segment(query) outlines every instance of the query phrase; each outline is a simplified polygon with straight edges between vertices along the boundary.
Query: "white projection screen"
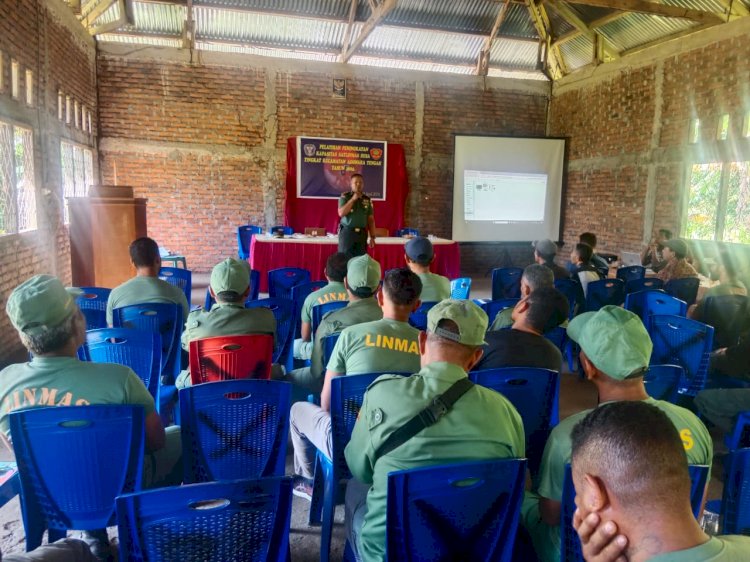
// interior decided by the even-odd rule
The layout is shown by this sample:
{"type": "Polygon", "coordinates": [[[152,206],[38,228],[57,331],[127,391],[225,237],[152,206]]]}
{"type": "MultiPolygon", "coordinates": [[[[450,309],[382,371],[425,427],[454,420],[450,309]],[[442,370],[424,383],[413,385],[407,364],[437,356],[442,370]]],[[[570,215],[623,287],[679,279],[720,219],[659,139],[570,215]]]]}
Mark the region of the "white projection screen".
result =
{"type": "Polygon", "coordinates": [[[464,135],[455,134],[452,239],[461,242],[509,242],[532,241],[544,238],[559,240],[565,149],[565,139],[547,138],[528,138],[464,135]]]}

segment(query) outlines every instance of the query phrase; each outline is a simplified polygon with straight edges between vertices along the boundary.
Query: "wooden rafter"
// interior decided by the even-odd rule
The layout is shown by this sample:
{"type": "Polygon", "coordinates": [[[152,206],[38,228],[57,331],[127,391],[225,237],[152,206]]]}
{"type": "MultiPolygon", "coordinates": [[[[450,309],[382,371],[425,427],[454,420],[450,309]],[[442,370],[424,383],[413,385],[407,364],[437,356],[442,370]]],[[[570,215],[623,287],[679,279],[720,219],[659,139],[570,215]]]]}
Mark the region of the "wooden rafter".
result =
{"type": "Polygon", "coordinates": [[[355,20],[358,0],[351,0],[350,8],[349,13],[347,24],[347,28],[345,34],[343,43],[342,52],[346,52],[348,49],[353,31],[355,20]]]}
{"type": "Polygon", "coordinates": [[[526,0],[526,4],[533,22],[541,41],[545,44],[545,61],[547,66],[544,70],[548,75],[548,77],[554,80],[562,77],[566,74],[564,60],[558,48],[553,45],[552,29],[549,18],[543,5],[537,4],[535,0],[526,0]]]}
{"type": "MultiPolygon", "coordinates": [[[[342,50],[339,60],[344,63],[348,62],[354,53],[369,36],[375,28],[384,18],[391,11],[396,7],[397,0],[381,0],[372,11],[371,15],[365,23],[357,36],[351,43],[346,50],[342,50]]],[[[377,0],[370,0],[372,6],[377,0]]]]}
{"type": "Polygon", "coordinates": [[[119,1],[117,0],[100,0],[81,20],[82,24],[90,31],[95,21],[104,13],[119,1]]]}
{"type": "Polygon", "coordinates": [[[187,9],[186,18],[183,25],[182,38],[182,47],[187,49],[194,50],[195,46],[195,26],[193,8],[193,0],[187,0],[187,9]]]}
{"type": "Polygon", "coordinates": [[[746,7],[742,1],[738,0],[717,0],[725,9],[729,19],[733,19],[739,17],[746,17],[750,14],[750,10],[746,7]]]}
{"type": "MultiPolygon", "coordinates": [[[[620,56],[617,48],[596,30],[591,28],[566,4],[559,0],[547,0],[547,4],[559,14],[562,18],[575,27],[577,31],[576,36],[581,35],[586,36],[602,53],[612,59],[616,59],[620,56]]],[[[558,46],[563,42],[562,38],[554,42],[553,46],[558,46]]]]}
{"type": "Polygon", "coordinates": [[[505,0],[499,10],[489,36],[485,40],[479,54],[477,62],[477,67],[476,71],[478,75],[485,76],[488,74],[489,62],[492,45],[506,16],[512,0],[505,0]]]}
{"type": "Polygon", "coordinates": [[[627,56],[642,51],[651,47],[684,37],[691,34],[713,27],[718,24],[711,23],[689,28],[665,37],[660,38],[626,50],[621,53],[622,56],[627,56]]]}
{"type": "Polygon", "coordinates": [[[72,10],[75,15],[80,15],[81,13],[81,0],[69,0],[68,4],[69,6],[72,10]]]}
{"type": "Polygon", "coordinates": [[[581,4],[605,8],[609,8],[629,12],[638,12],[667,17],[680,18],[687,19],[701,23],[719,23],[724,21],[722,17],[716,13],[657,3],[645,0],[568,0],[572,3],[581,4]]]}

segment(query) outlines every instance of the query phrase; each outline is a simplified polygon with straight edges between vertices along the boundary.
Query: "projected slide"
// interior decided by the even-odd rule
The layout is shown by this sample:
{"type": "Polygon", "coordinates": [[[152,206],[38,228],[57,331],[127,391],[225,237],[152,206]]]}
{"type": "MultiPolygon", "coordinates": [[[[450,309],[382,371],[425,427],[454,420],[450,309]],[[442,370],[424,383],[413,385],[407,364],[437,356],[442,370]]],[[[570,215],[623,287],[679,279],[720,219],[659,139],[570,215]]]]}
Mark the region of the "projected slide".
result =
{"type": "Polygon", "coordinates": [[[507,224],[523,222],[543,222],[545,215],[545,204],[547,192],[547,174],[537,174],[483,171],[467,169],[464,173],[464,218],[468,221],[490,221],[501,224],[507,224]]]}

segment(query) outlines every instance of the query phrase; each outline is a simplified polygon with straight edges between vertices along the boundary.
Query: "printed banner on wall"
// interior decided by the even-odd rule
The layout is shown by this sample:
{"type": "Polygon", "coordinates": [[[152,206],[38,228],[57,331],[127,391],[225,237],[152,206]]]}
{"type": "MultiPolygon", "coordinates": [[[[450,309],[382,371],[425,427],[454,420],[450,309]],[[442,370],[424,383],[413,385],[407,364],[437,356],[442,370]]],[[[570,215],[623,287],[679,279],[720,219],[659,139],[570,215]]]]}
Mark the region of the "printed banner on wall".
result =
{"type": "Polygon", "coordinates": [[[374,141],[303,137],[297,137],[297,196],[301,198],[337,198],[350,190],[350,179],[353,174],[361,174],[365,180],[364,193],[374,200],[386,200],[386,154],[387,143],[383,141],[374,141]]]}

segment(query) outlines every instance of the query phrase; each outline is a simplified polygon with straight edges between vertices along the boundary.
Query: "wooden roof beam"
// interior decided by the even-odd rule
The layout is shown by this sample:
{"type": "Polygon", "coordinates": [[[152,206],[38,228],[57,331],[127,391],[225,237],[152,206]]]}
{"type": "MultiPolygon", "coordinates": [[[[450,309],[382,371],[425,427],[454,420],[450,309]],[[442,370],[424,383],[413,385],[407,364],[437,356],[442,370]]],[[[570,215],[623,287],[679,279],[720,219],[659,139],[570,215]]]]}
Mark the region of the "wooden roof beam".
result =
{"type": "Polygon", "coordinates": [[[619,10],[629,12],[637,12],[660,16],[687,19],[701,23],[720,23],[724,21],[722,17],[716,13],[657,3],[645,0],[568,0],[572,3],[619,10]]]}
{"type": "Polygon", "coordinates": [[[728,20],[735,19],[739,17],[746,17],[750,14],[750,10],[739,0],[717,0],[719,4],[720,4],[725,8],[725,12],[728,20]]]}
{"type": "Polygon", "coordinates": [[[127,24],[132,22],[128,22],[128,16],[129,10],[126,6],[126,0],[113,0],[112,5],[117,4],[119,8],[119,16],[117,20],[97,26],[98,27],[87,26],[89,33],[93,36],[114,31],[127,24]]]}
{"type": "MultiPolygon", "coordinates": [[[[345,50],[343,48],[339,59],[341,63],[346,63],[372,32],[375,28],[385,17],[389,13],[396,7],[397,0],[381,0],[376,6],[371,15],[364,24],[358,35],[345,50]]],[[[373,4],[375,0],[370,0],[373,4]]]]}
{"type": "Polygon", "coordinates": [[[351,39],[355,22],[356,13],[358,2],[358,0],[351,0],[346,32],[345,33],[342,50],[342,52],[347,52],[351,39]]]}
{"type": "Polygon", "coordinates": [[[488,37],[485,40],[478,56],[476,74],[482,76],[487,76],[488,72],[490,56],[492,45],[507,14],[511,0],[505,0],[499,10],[490,33],[488,37]]]}
{"type": "Polygon", "coordinates": [[[81,22],[89,31],[96,19],[118,2],[118,0],[100,0],[81,20],[81,22]]]}
{"type": "MultiPolygon", "coordinates": [[[[575,36],[582,34],[588,38],[594,45],[600,46],[602,53],[612,59],[616,59],[620,57],[620,53],[616,47],[610,43],[608,39],[599,32],[591,28],[566,4],[558,0],[547,0],[547,4],[569,23],[574,26],[579,33],[575,36]]],[[[555,42],[553,46],[560,46],[562,38],[555,42]]]]}
{"type": "Polygon", "coordinates": [[[537,3],[536,0],[526,0],[527,7],[529,11],[532,21],[544,46],[544,60],[543,62],[546,66],[543,70],[548,77],[552,80],[563,77],[566,73],[566,69],[564,61],[558,47],[553,44],[552,30],[549,18],[543,5],[537,3]]]}

